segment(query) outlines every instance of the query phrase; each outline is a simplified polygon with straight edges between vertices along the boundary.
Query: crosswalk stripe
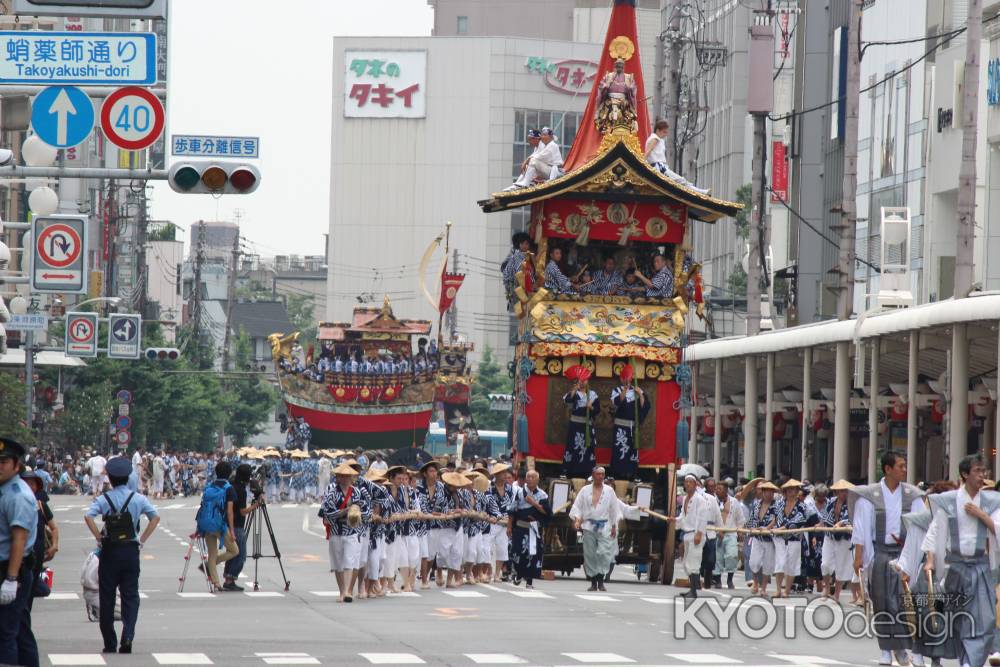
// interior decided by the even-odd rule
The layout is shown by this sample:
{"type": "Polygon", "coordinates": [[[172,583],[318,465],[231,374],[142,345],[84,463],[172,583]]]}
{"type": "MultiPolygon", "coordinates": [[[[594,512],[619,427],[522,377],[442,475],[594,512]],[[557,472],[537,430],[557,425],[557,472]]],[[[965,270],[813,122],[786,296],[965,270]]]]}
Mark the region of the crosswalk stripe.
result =
{"type": "Polygon", "coordinates": [[[522,664],[527,662],[527,661],[513,654],[491,653],[485,654],[465,654],[469,659],[478,664],[522,664]]]}
{"type": "Polygon", "coordinates": [[[484,594],[477,591],[458,590],[454,591],[442,591],[447,595],[458,598],[484,598],[489,596],[484,594]]]}
{"type": "Polygon", "coordinates": [[[50,662],[53,666],[78,666],[101,665],[107,665],[101,654],[48,654],[50,662]]]}
{"type": "Polygon", "coordinates": [[[673,654],[667,653],[666,656],[680,660],[687,663],[698,664],[711,664],[715,665],[736,664],[742,664],[742,661],[716,654],[673,654]]]}
{"type": "Polygon", "coordinates": [[[676,599],[677,598],[661,598],[641,597],[640,600],[650,603],[655,604],[674,604],[676,599]]]}
{"type": "Polygon", "coordinates": [[[215,663],[203,653],[153,653],[152,655],[159,665],[210,665],[215,663]]]}
{"type": "Polygon", "coordinates": [[[395,593],[388,593],[386,594],[392,597],[421,597],[421,594],[413,591],[399,591],[395,593]]]}
{"type": "Polygon", "coordinates": [[[554,599],[553,596],[541,591],[533,590],[527,591],[509,591],[514,595],[519,597],[528,598],[537,598],[554,599]]]}
{"type": "Polygon", "coordinates": [[[608,595],[599,595],[577,594],[576,597],[586,600],[590,601],[605,602],[620,602],[621,600],[608,595]]]}
{"type": "Polygon", "coordinates": [[[45,598],[40,599],[57,600],[78,600],[79,598],[78,594],[74,592],[64,592],[56,593],[54,592],[45,598]]]}
{"type": "Polygon", "coordinates": [[[214,594],[207,592],[178,592],[177,595],[183,598],[213,598],[216,596],[214,594]]]}
{"type": "Polygon", "coordinates": [[[770,657],[796,664],[825,665],[843,665],[850,664],[844,662],[822,657],[806,655],[797,655],[771,654],[770,657]]]}
{"type": "Polygon", "coordinates": [[[306,655],[307,656],[283,656],[267,657],[263,658],[264,664],[275,665],[311,665],[320,664],[320,662],[317,658],[306,655]]]}
{"type": "Polygon", "coordinates": [[[339,592],[335,591],[308,591],[313,595],[320,597],[339,597],[339,592]]]}
{"type": "Polygon", "coordinates": [[[413,654],[405,653],[359,653],[359,655],[367,660],[372,664],[384,664],[388,665],[411,664],[425,664],[425,661],[413,654]]]}
{"type": "Polygon", "coordinates": [[[276,597],[283,597],[283,594],[281,592],[273,591],[245,591],[244,595],[255,598],[276,597]]]}
{"type": "Polygon", "coordinates": [[[609,664],[634,663],[635,660],[613,653],[561,653],[565,656],[582,663],[598,663],[609,664]]]}

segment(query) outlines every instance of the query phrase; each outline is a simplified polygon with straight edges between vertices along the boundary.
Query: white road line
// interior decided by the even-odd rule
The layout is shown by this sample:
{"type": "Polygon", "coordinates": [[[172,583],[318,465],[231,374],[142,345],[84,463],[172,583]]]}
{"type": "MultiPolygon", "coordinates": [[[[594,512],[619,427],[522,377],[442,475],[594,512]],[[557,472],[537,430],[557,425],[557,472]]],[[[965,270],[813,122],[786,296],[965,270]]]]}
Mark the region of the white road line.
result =
{"type": "Polygon", "coordinates": [[[295,508],[299,506],[297,503],[292,503],[290,504],[283,504],[280,506],[282,509],[295,508]]]}
{"type": "Polygon", "coordinates": [[[277,597],[283,597],[282,593],[275,591],[246,591],[243,595],[254,598],[277,597]]]}
{"type": "Polygon", "coordinates": [[[161,507],[160,509],[180,509],[185,507],[184,503],[175,503],[177,504],[173,504],[161,507]]]}
{"type": "Polygon", "coordinates": [[[485,654],[465,654],[469,659],[478,664],[525,664],[527,661],[513,654],[491,653],[485,654]]]}
{"type": "Polygon", "coordinates": [[[641,597],[640,600],[654,604],[673,604],[676,598],[661,598],[641,597]]]}
{"type": "Polygon", "coordinates": [[[489,597],[486,595],[477,591],[463,590],[456,590],[454,591],[442,591],[447,595],[458,598],[482,598],[489,597]]]}
{"type": "Polygon", "coordinates": [[[425,661],[413,654],[405,653],[359,653],[359,655],[367,660],[372,664],[398,665],[401,664],[425,664],[425,661]]]}
{"type": "Polygon", "coordinates": [[[177,595],[183,598],[213,598],[216,596],[214,594],[206,592],[178,592],[177,595]]]}
{"type": "Polygon", "coordinates": [[[850,664],[844,662],[822,657],[805,655],[768,654],[769,657],[790,662],[794,664],[827,665],[843,665],[850,664]]]}
{"type": "Polygon", "coordinates": [[[580,594],[576,594],[576,597],[585,600],[600,602],[620,602],[621,600],[608,595],[596,595],[580,594]]]}
{"type": "Polygon", "coordinates": [[[705,665],[706,664],[720,665],[731,664],[742,664],[742,661],[717,654],[668,654],[665,656],[680,660],[686,663],[699,664],[705,665]]]}
{"type": "Polygon", "coordinates": [[[335,591],[308,591],[313,595],[321,597],[339,597],[339,592],[335,591]]]}
{"type": "MultiPolygon", "coordinates": [[[[508,592],[507,590],[488,584],[484,584],[480,583],[479,586],[495,592],[508,592]]],[[[482,655],[487,655],[486,653],[482,655]]]]}
{"type": "Polygon", "coordinates": [[[395,593],[390,592],[386,595],[393,597],[421,597],[421,594],[411,591],[400,591],[395,593]]]}
{"type": "Polygon", "coordinates": [[[636,661],[614,653],[561,653],[565,656],[582,663],[597,663],[610,664],[633,663],[636,661]]]}
{"type": "Polygon", "coordinates": [[[107,665],[101,654],[49,654],[48,656],[50,661],[53,666],[71,666],[94,665],[107,665]]]}
{"type": "Polygon", "coordinates": [[[210,665],[215,663],[206,655],[202,653],[153,653],[152,655],[159,665],[210,665]]]}
{"type": "Polygon", "coordinates": [[[321,663],[317,658],[309,656],[276,656],[274,657],[264,657],[263,660],[265,664],[274,665],[317,665],[321,663]]]}
{"type": "Polygon", "coordinates": [[[256,652],[254,655],[261,658],[272,657],[309,657],[309,653],[297,652],[256,652]]]}
{"type": "Polygon", "coordinates": [[[60,593],[52,593],[46,598],[41,599],[56,600],[78,600],[79,598],[78,594],[74,592],[64,592],[60,593]]]}
{"type": "Polygon", "coordinates": [[[303,514],[302,531],[308,534],[316,537],[325,538],[325,534],[321,532],[316,531],[311,528],[309,524],[310,517],[308,512],[303,514]]]}
{"type": "Polygon", "coordinates": [[[532,590],[526,591],[510,591],[510,593],[516,596],[524,598],[539,598],[554,599],[554,597],[542,591],[532,590]]]}

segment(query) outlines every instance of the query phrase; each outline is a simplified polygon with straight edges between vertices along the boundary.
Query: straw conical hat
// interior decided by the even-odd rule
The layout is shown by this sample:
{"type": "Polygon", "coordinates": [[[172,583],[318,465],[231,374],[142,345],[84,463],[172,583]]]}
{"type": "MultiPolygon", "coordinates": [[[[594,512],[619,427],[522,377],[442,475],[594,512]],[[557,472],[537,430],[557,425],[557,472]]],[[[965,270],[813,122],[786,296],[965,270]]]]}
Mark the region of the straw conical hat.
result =
{"type": "Polygon", "coordinates": [[[831,491],[850,490],[848,489],[854,488],[854,485],[845,479],[841,479],[829,487],[831,491]]]}
{"type": "Polygon", "coordinates": [[[461,474],[454,472],[446,472],[441,476],[444,483],[456,487],[464,487],[470,485],[471,481],[461,474]]]}
{"type": "Polygon", "coordinates": [[[345,463],[341,463],[332,471],[334,475],[350,475],[355,476],[359,474],[359,472],[349,465],[345,463]]]}
{"type": "Polygon", "coordinates": [[[490,487],[490,482],[488,478],[482,475],[477,475],[473,482],[473,487],[475,491],[482,492],[486,492],[490,487]]]}
{"type": "Polygon", "coordinates": [[[782,490],[793,488],[801,488],[802,484],[799,480],[792,478],[783,483],[781,487],[782,490]]]}
{"type": "Polygon", "coordinates": [[[503,472],[508,471],[512,469],[510,465],[503,463],[497,463],[490,469],[490,473],[494,476],[503,472]]]}
{"type": "Polygon", "coordinates": [[[763,490],[770,490],[777,491],[780,489],[776,485],[769,481],[765,481],[757,485],[757,488],[763,490]]]}

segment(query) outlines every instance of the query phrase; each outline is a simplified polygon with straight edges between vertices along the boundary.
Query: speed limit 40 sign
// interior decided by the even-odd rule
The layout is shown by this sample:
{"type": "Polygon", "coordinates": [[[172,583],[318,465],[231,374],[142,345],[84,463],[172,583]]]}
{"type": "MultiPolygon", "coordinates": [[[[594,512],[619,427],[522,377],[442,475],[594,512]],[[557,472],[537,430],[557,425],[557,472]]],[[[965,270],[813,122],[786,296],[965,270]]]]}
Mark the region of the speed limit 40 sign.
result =
{"type": "Polygon", "coordinates": [[[128,86],[115,91],[105,99],[101,111],[101,127],[108,140],[115,145],[126,150],[141,150],[153,144],[162,133],[165,120],[164,108],[158,97],[147,89],[136,86],[128,86]]]}

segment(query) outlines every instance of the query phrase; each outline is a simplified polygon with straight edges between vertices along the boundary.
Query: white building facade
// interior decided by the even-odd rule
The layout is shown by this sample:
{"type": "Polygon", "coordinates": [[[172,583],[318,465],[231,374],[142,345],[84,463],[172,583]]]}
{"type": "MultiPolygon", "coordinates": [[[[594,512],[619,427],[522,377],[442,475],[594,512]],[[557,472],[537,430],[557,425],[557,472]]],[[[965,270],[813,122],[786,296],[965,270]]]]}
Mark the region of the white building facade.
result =
{"type": "MultiPolygon", "coordinates": [[[[426,246],[452,222],[450,267],[467,275],[457,301],[457,332],[482,350],[488,344],[503,361],[511,358],[510,338],[515,327],[507,311],[498,267],[509,250],[511,233],[527,228],[527,211],[484,215],[475,202],[509,185],[530,148],[524,140],[528,129],[552,126],[565,154],[576,132],[599,62],[600,44],[496,37],[338,38],[334,40],[334,60],[331,195],[326,316],[330,319],[346,318],[360,299],[379,304],[387,294],[398,317],[436,320],[436,309],[427,302],[418,283],[419,265],[426,246]],[[371,77],[373,62],[382,61],[379,77],[371,77]],[[381,84],[393,88],[392,100],[387,100],[381,84]]],[[[429,291],[436,296],[440,255],[426,277],[429,291]]]]}

